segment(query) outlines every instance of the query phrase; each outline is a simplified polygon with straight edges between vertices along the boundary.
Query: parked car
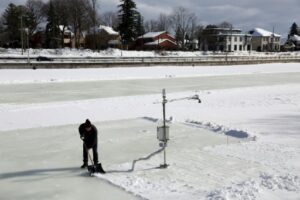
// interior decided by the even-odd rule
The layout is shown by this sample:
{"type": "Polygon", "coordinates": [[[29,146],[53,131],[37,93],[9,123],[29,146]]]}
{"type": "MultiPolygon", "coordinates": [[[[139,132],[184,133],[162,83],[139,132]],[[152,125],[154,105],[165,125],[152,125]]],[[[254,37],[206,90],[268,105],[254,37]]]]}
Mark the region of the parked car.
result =
{"type": "Polygon", "coordinates": [[[50,58],[43,56],[38,56],[36,60],[39,61],[54,61],[52,60],[54,59],[50,58]]]}

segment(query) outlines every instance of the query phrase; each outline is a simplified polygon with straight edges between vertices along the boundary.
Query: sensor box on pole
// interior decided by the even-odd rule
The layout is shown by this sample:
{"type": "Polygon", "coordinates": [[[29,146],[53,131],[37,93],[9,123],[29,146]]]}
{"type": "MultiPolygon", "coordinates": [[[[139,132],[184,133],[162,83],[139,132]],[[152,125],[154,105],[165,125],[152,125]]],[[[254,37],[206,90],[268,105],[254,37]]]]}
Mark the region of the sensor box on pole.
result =
{"type": "Polygon", "coordinates": [[[159,126],[161,127],[157,127],[157,138],[159,141],[166,142],[169,140],[169,126],[165,126],[165,127],[163,126],[159,126]]]}

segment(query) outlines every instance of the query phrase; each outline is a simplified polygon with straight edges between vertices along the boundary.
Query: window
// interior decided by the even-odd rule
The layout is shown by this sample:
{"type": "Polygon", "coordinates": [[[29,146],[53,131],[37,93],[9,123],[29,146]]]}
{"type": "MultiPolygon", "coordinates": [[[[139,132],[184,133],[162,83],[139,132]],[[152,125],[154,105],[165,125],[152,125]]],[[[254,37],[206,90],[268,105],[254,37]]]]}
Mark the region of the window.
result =
{"type": "Polygon", "coordinates": [[[228,51],[231,51],[231,45],[228,45],[228,51]]]}
{"type": "Polygon", "coordinates": [[[236,43],[237,41],[237,37],[235,35],[234,40],[236,43]]]}
{"type": "Polygon", "coordinates": [[[237,51],[237,45],[234,45],[234,50],[237,51]]]}
{"type": "Polygon", "coordinates": [[[220,49],[218,50],[223,51],[224,51],[224,46],[222,45],[220,45],[220,49]]]}
{"type": "Polygon", "coordinates": [[[241,35],[240,37],[240,42],[244,41],[243,40],[243,37],[241,35]]]}
{"type": "Polygon", "coordinates": [[[239,45],[239,50],[242,51],[243,50],[242,45],[239,45]]]}

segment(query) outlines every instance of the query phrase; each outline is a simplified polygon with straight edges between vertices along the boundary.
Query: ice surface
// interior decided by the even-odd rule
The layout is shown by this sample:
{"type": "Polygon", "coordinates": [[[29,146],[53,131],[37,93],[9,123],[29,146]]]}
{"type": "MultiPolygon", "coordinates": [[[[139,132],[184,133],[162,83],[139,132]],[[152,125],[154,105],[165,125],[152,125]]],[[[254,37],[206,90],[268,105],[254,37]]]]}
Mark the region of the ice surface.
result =
{"type": "Polygon", "coordinates": [[[300,189],[300,139],[299,135],[300,103],[300,87],[299,68],[297,64],[273,64],[251,66],[196,68],[178,68],[174,67],[162,68],[123,68],[95,70],[87,69],[77,70],[31,70],[1,70],[0,84],[0,149],[0,196],[6,199],[75,199],[90,198],[119,199],[226,199],[289,199],[298,200],[300,189]],[[78,137],[77,128],[88,117],[99,127],[99,151],[104,167],[109,173],[92,179],[78,168],[81,163],[81,144],[78,137]],[[133,161],[150,155],[159,149],[156,133],[156,126],[161,125],[162,111],[160,90],[167,87],[167,99],[187,97],[198,94],[202,101],[201,105],[195,101],[179,101],[166,103],[167,119],[171,119],[171,139],[167,148],[167,161],[170,167],[166,169],[156,169],[163,161],[162,153],[155,155],[148,160],[136,162],[134,171],[130,171],[133,161]],[[229,137],[233,132],[235,136],[243,135],[248,137],[229,137]],[[50,78],[57,78],[57,82],[51,83],[50,78]]]}

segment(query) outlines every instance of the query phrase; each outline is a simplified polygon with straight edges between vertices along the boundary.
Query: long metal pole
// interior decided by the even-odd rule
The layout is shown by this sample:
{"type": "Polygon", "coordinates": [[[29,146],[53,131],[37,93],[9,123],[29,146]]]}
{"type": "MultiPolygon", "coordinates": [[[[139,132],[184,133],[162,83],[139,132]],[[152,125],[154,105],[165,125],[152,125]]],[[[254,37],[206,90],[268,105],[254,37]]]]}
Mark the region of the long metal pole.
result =
{"type": "Polygon", "coordinates": [[[27,49],[28,53],[27,51],[28,64],[30,64],[29,53],[29,29],[27,29],[27,49]]]}
{"type": "MultiPolygon", "coordinates": [[[[164,88],[162,92],[163,96],[163,120],[164,134],[166,138],[166,120],[165,116],[166,114],[165,107],[166,102],[167,104],[166,96],[166,92],[164,88]]],[[[164,144],[164,163],[163,167],[167,167],[166,160],[166,142],[167,142],[165,139],[164,144]]]]}
{"type": "Polygon", "coordinates": [[[23,54],[23,18],[21,15],[21,42],[22,52],[22,56],[23,54]]]}
{"type": "Polygon", "coordinates": [[[93,26],[94,26],[93,30],[94,48],[94,52],[97,48],[96,33],[96,7],[95,9],[96,5],[96,0],[92,0],[93,8],[93,26]]]}

